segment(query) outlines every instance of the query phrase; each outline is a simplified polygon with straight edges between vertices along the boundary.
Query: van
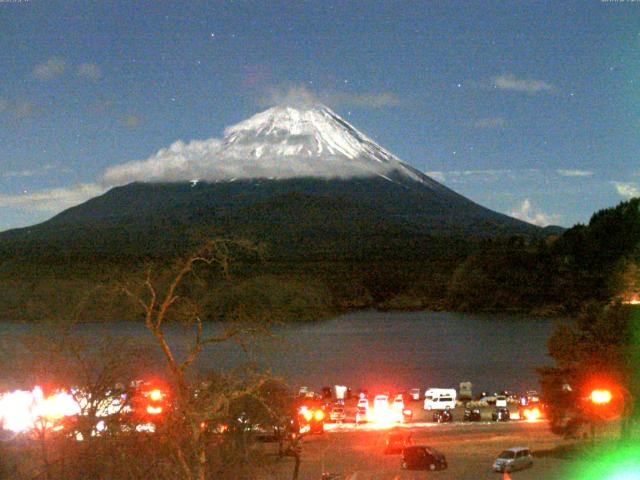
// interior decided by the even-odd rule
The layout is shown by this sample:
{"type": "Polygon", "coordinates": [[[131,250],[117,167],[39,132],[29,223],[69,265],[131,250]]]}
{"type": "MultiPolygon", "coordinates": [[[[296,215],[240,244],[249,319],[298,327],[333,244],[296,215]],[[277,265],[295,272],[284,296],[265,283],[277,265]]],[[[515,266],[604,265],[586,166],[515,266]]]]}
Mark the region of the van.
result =
{"type": "Polygon", "coordinates": [[[455,408],[456,404],[456,389],[451,389],[431,388],[425,391],[424,410],[444,410],[448,408],[451,409],[455,408]]]}

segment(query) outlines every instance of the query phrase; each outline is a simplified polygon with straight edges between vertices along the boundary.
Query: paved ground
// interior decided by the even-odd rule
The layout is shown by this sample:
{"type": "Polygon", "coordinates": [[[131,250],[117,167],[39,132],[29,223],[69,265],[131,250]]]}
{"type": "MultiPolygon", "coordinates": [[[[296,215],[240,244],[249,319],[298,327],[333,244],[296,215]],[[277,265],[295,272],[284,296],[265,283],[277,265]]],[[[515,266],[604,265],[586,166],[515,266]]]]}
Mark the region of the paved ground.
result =
{"type": "MultiPolygon", "coordinates": [[[[415,443],[432,446],[444,453],[449,465],[447,470],[439,472],[405,472],[400,467],[400,455],[384,455],[383,450],[387,431],[371,427],[354,429],[346,426],[341,429],[333,429],[322,435],[307,436],[303,443],[302,463],[299,480],[320,480],[322,472],[338,473],[351,480],[408,480],[432,478],[462,480],[503,479],[501,474],[492,472],[491,465],[498,453],[507,447],[526,446],[533,450],[535,458],[533,468],[511,474],[512,479],[565,479],[563,472],[568,465],[558,451],[569,445],[550,432],[546,421],[531,422],[456,424],[411,426],[415,443]]],[[[282,471],[271,478],[291,479],[292,461],[288,460],[282,471]]]]}

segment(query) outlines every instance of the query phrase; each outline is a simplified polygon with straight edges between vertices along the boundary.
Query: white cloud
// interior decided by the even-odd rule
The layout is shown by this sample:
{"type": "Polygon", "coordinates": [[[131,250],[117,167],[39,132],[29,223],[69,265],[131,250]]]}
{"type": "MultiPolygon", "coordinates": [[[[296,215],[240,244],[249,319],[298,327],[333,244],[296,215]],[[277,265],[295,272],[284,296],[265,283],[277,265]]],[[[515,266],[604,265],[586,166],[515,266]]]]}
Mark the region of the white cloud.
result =
{"type": "Polygon", "coordinates": [[[525,199],[523,202],[509,213],[512,216],[521,220],[540,226],[545,226],[558,223],[561,217],[559,214],[547,214],[533,207],[529,199],[525,199]]]}
{"type": "Polygon", "coordinates": [[[588,170],[568,169],[557,169],[556,171],[559,175],[569,177],[582,177],[593,176],[594,174],[593,172],[588,170]]]}
{"type": "Polygon", "coordinates": [[[211,176],[216,174],[216,161],[220,148],[221,142],[217,139],[202,140],[194,140],[187,144],[181,141],[177,141],[168,148],[162,149],[149,159],[138,161],[134,161],[108,168],[104,175],[104,182],[110,185],[121,185],[136,181],[160,182],[165,181],[188,181],[199,178],[216,178],[211,176]]]}
{"type": "Polygon", "coordinates": [[[100,68],[97,64],[93,63],[83,63],[78,66],[76,72],[78,77],[84,78],[95,82],[99,81],[102,77],[102,73],[100,68]]]}
{"type": "Polygon", "coordinates": [[[478,120],[474,122],[473,126],[480,129],[484,129],[501,128],[506,125],[506,120],[501,117],[490,117],[484,118],[478,120]]]}
{"type": "Polygon", "coordinates": [[[318,103],[322,103],[317,95],[308,90],[303,84],[298,86],[280,87],[270,87],[265,94],[259,100],[260,105],[269,107],[279,105],[284,105],[293,107],[304,108],[311,107],[318,103]]]}
{"type": "Polygon", "coordinates": [[[57,212],[78,204],[105,192],[106,188],[100,185],[93,183],[88,184],[81,184],[68,188],[55,188],[33,192],[25,191],[21,194],[15,195],[8,195],[0,194],[0,207],[5,208],[19,208],[27,210],[50,212],[57,212]]]}
{"type": "Polygon", "coordinates": [[[637,183],[629,182],[617,182],[613,181],[615,182],[611,182],[614,186],[618,194],[624,197],[629,198],[636,197],[640,197],[640,189],[637,183]]]}
{"type": "Polygon", "coordinates": [[[542,80],[528,79],[517,78],[514,74],[508,73],[491,78],[495,88],[503,90],[522,92],[532,94],[543,92],[550,92],[555,90],[554,86],[542,80]]]}
{"type": "Polygon", "coordinates": [[[0,174],[0,178],[11,178],[30,177],[36,175],[36,171],[27,169],[24,170],[4,172],[0,174]]]}
{"type": "Polygon", "coordinates": [[[515,173],[509,169],[495,169],[473,170],[456,170],[443,172],[448,176],[453,177],[471,177],[476,178],[482,180],[494,180],[500,177],[506,177],[504,176],[513,177],[515,173]]]}
{"type": "Polygon", "coordinates": [[[59,172],[68,172],[71,170],[67,167],[63,167],[58,164],[49,163],[37,168],[33,169],[13,170],[4,172],[0,172],[0,178],[6,179],[31,177],[35,176],[42,175],[52,170],[56,170],[59,172]]]}
{"type": "Polygon", "coordinates": [[[445,173],[446,172],[438,171],[429,171],[424,173],[427,175],[437,181],[442,182],[444,182],[446,178],[445,173]]]}
{"type": "Polygon", "coordinates": [[[59,57],[51,57],[50,59],[43,63],[35,66],[33,73],[38,79],[43,80],[49,80],[59,76],[63,74],[66,68],[66,64],[65,60],[59,57]]]}
{"type": "Polygon", "coordinates": [[[303,108],[319,104],[323,104],[334,108],[345,107],[357,107],[377,109],[401,106],[402,103],[395,93],[389,92],[373,92],[357,94],[353,93],[334,91],[326,91],[314,92],[310,90],[304,85],[286,86],[271,87],[259,101],[259,104],[263,106],[289,106],[303,108]]]}

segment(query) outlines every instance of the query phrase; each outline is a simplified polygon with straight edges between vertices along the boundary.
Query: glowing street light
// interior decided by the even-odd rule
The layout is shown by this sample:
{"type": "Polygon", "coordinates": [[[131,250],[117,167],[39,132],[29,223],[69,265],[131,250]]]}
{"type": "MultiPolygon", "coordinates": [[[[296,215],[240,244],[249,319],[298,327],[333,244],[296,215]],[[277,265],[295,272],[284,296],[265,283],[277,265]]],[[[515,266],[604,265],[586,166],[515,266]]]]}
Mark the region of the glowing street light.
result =
{"type": "Polygon", "coordinates": [[[612,395],[610,391],[605,389],[596,389],[591,392],[590,397],[591,402],[595,404],[601,405],[610,403],[612,399],[612,395]]]}

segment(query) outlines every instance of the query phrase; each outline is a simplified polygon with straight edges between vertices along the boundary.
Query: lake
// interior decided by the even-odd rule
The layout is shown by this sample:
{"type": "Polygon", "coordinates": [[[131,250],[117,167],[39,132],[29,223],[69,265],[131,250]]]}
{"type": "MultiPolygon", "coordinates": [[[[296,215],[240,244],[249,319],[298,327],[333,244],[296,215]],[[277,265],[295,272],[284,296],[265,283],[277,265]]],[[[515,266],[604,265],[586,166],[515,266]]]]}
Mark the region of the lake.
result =
{"type": "MultiPolygon", "coordinates": [[[[361,386],[372,392],[418,387],[457,387],[460,381],[472,381],[475,391],[506,389],[520,391],[539,388],[536,367],[552,363],[546,352],[546,341],[559,319],[501,315],[482,315],[444,312],[385,312],[368,311],[348,314],[318,323],[278,326],[272,330],[273,338],[262,338],[250,344],[246,352],[236,344],[206,347],[199,361],[199,367],[231,369],[252,360],[269,368],[295,388],[304,384],[316,390],[325,385],[344,384],[355,390],[361,386]]],[[[148,342],[150,335],[141,323],[123,323],[107,324],[85,324],[74,327],[74,333],[93,337],[138,338],[148,342]]],[[[11,335],[42,330],[41,326],[10,323],[0,324],[1,341],[10,341],[11,335]]],[[[176,326],[169,326],[168,338],[182,353],[193,337],[192,333],[176,326]]],[[[220,332],[220,325],[205,325],[205,333],[220,332]]]]}

